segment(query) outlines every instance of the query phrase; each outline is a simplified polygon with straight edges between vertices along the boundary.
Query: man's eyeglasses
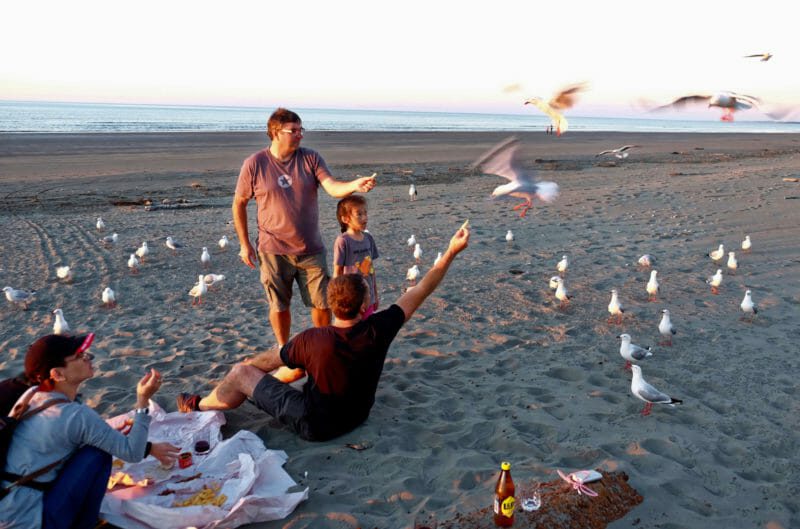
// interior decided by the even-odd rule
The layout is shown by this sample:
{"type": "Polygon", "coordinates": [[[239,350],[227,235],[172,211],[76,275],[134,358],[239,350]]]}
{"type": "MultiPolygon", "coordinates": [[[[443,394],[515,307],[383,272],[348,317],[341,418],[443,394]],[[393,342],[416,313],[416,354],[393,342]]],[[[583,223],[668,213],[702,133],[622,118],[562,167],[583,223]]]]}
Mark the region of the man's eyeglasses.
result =
{"type": "Polygon", "coordinates": [[[304,135],[306,131],[306,129],[301,127],[302,128],[296,129],[281,129],[280,132],[293,135],[304,135]]]}
{"type": "Polygon", "coordinates": [[[74,357],[65,359],[65,363],[70,361],[79,360],[90,361],[94,359],[95,357],[93,354],[87,351],[78,352],[74,357]]]}

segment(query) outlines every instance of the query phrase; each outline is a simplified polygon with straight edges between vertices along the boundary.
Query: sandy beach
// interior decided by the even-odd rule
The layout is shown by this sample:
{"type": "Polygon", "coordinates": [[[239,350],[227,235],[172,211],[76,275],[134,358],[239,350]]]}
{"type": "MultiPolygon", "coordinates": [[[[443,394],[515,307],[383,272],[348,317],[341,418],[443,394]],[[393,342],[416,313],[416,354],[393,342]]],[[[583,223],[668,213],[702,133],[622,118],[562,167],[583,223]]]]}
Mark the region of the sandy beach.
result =
{"type": "MultiPolygon", "coordinates": [[[[779,134],[569,133],[559,138],[541,132],[521,134],[521,165],[560,185],[561,197],[519,219],[511,201],[487,200],[502,178],[475,173],[469,164],[508,133],[309,133],[303,144],[319,151],[340,179],[379,172],[378,185],[369,195],[369,227],[381,254],[375,269],[384,307],[406,289],[405,272],[415,261],[405,241],[413,233],[423,248],[423,273],[466,218],[472,226],[470,246],[454,263],[446,280],[398,335],[390,350],[370,419],[355,431],[331,442],[309,443],[272,425],[269,417],[248,404],[227,415],[226,434],[247,428],[290,456],[286,469],[311,495],[287,520],[256,525],[261,528],[411,528],[417,511],[435,511],[440,521],[490,505],[501,460],[511,461],[514,479],[550,481],[561,471],[589,468],[624,471],[645,501],[609,528],[800,528],[800,389],[797,382],[800,304],[800,182],[787,181],[800,177],[800,136],[779,134]],[[641,364],[644,376],[654,386],[685,402],[675,408],[655,406],[650,417],[639,416],[643,403],[632,396],[617,337],[622,332],[655,352],[641,364]],[[571,260],[564,280],[572,300],[562,311],[547,284],[563,254],[571,260]],[[661,286],[657,302],[648,302],[645,286],[650,273],[636,265],[642,254],[653,255],[661,286]],[[740,264],[735,276],[706,256],[720,244],[736,252],[740,264]],[[663,308],[669,308],[677,332],[672,346],[660,346],[657,326],[663,308]],[[626,311],[621,326],[607,323],[611,288],[617,289],[626,311]],[[754,321],[742,321],[739,305],[748,288],[760,311],[754,321]],[[628,144],[638,145],[625,160],[595,157],[598,152],[628,144]],[[713,295],[705,280],[721,267],[725,276],[718,295],[713,295]],[[408,184],[414,181],[420,194],[415,202],[408,201],[408,184]],[[751,253],[739,252],[745,234],[754,241],[751,253]],[[367,447],[359,451],[344,446],[352,442],[367,447]]],[[[52,330],[54,308],[61,308],[74,332],[95,332],[96,377],[83,385],[85,401],[103,415],[115,415],[134,406],[134,384],[148,366],[164,371],[166,383],[155,399],[168,411],[181,391],[206,392],[235,362],[274,344],[258,274],[241,264],[229,205],[242,159],[266,145],[266,135],[261,133],[78,134],[0,134],[0,283],[38,292],[27,312],[2,301],[0,376],[18,374],[28,344],[52,330]],[[212,250],[211,272],[227,276],[198,308],[187,294],[201,272],[201,247],[212,250]],[[125,260],[145,240],[152,252],[138,275],[130,275],[125,260]],[[106,285],[117,291],[118,308],[102,308],[99,294],[106,285]],[[75,269],[72,283],[58,282],[55,267],[66,263],[75,269]],[[196,207],[144,209],[145,200],[159,206],[164,200],[196,207]],[[113,231],[119,234],[118,244],[106,248],[97,240],[113,231]],[[175,255],[163,245],[168,235],[185,245],[175,255]],[[234,242],[226,252],[216,245],[222,234],[234,242]],[[106,220],[106,233],[94,229],[97,215],[106,220]]],[[[320,219],[329,257],[338,230],[334,199],[320,192],[320,219]]],[[[312,324],[297,296],[293,305],[293,334],[312,324]]]]}

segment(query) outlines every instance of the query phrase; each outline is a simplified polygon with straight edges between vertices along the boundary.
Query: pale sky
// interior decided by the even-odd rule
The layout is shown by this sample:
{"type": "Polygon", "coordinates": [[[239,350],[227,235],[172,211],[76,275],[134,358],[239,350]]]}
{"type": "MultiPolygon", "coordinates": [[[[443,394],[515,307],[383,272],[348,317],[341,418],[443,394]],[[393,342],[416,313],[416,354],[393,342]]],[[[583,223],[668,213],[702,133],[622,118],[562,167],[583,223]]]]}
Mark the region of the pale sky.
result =
{"type": "MultiPolygon", "coordinates": [[[[800,106],[800,23],[791,2],[783,0],[710,2],[705,0],[657,2],[638,1],[546,2],[401,0],[391,2],[351,0],[236,1],[105,0],[5,1],[0,9],[0,100],[32,100],[219,105],[314,108],[351,108],[514,113],[533,112],[521,102],[532,96],[549,97],[558,87],[585,80],[591,86],[569,115],[633,115],[631,104],[642,98],[661,104],[684,95],[728,90],[752,95],[774,104],[800,106]],[[741,56],[764,51],[775,55],[768,63],[741,56]],[[522,86],[515,92],[503,91],[510,85],[522,86]]],[[[718,110],[699,111],[701,115],[718,118],[718,110]]]]}

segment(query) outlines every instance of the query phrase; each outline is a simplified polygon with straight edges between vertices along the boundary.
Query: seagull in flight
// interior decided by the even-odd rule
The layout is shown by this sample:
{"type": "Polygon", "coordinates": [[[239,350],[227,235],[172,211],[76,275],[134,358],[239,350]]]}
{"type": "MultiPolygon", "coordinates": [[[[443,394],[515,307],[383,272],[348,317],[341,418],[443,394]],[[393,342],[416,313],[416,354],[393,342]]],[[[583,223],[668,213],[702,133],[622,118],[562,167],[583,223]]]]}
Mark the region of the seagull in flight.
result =
{"type": "Polygon", "coordinates": [[[625,145],[616,149],[605,150],[597,154],[596,156],[611,155],[613,154],[616,158],[621,159],[627,158],[629,154],[627,151],[633,148],[640,147],[637,145],[625,145]]]}
{"type": "MultiPolygon", "coordinates": [[[[717,107],[724,110],[720,120],[730,122],[734,121],[734,114],[736,111],[747,110],[754,108],[758,108],[762,101],[758,97],[732,92],[725,91],[712,94],[697,94],[685,96],[676,99],[670,103],[658,107],[652,110],[658,111],[670,108],[683,109],[687,104],[707,103],[707,107],[717,107]]],[[[776,120],[781,119],[791,112],[789,109],[783,109],[777,112],[765,113],[769,117],[776,120]]]]}
{"type": "Polygon", "coordinates": [[[652,404],[657,403],[670,405],[672,408],[676,404],[682,403],[682,400],[673,398],[657,389],[645,381],[642,375],[641,367],[637,365],[632,365],[631,369],[633,374],[631,385],[631,391],[633,395],[646,403],[644,408],[641,413],[642,417],[650,414],[652,404]]]}
{"type": "Polygon", "coordinates": [[[527,211],[533,207],[533,199],[537,198],[544,202],[551,202],[558,196],[559,188],[556,183],[536,180],[534,170],[523,172],[516,159],[516,155],[519,145],[517,138],[511,137],[500,143],[478,159],[471,168],[479,168],[483,173],[496,175],[508,179],[508,183],[496,187],[491,194],[492,198],[503,196],[509,196],[524,199],[522,203],[514,206],[514,210],[522,209],[520,217],[525,217],[527,211]]]}
{"type": "Polygon", "coordinates": [[[580,92],[585,91],[587,87],[585,83],[580,83],[563,88],[552,97],[549,101],[545,101],[541,98],[537,97],[531,98],[524,102],[525,105],[532,104],[549,116],[556,130],[556,134],[559,136],[568,130],[568,123],[561,111],[571,108],[577,102],[577,96],[580,92]]]}
{"type": "Polygon", "coordinates": [[[771,53],[767,52],[765,53],[757,54],[753,54],[744,56],[744,58],[760,58],[760,62],[765,62],[769,61],[772,57],[773,56],[771,53]]]}

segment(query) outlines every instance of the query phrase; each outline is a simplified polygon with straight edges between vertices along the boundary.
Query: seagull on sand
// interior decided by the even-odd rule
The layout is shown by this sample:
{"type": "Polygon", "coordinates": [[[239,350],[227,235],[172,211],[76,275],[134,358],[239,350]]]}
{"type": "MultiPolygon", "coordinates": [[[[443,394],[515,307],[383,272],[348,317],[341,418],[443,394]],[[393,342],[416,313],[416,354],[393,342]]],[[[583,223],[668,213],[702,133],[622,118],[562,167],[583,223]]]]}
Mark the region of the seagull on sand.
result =
{"type": "Polygon", "coordinates": [[[207,247],[202,247],[201,262],[206,269],[210,264],[211,260],[210,252],[209,254],[207,247]]]}
{"type": "Polygon", "coordinates": [[[749,253],[751,249],[752,245],[749,235],[746,235],[744,240],[743,240],[741,244],[741,248],[745,253],[749,253]]]}
{"type": "MultiPolygon", "coordinates": [[[[616,289],[611,289],[611,299],[608,306],[608,311],[612,317],[616,317],[616,323],[621,325],[624,312],[624,310],[618,298],[618,293],[616,289]]],[[[608,319],[609,323],[611,323],[611,318],[608,319]]]]}
{"type": "Polygon", "coordinates": [[[421,247],[417,242],[414,247],[413,255],[417,263],[419,263],[422,253],[421,247]]]}
{"type": "Polygon", "coordinates": [[[410,247],[414,247],[417,243],[415,236],[413,234],[408,238],[407,243],[407,245],[410,247]]]}
{"type": "Polygon", "coordinates": [[[57,335],[64,335],[70,333],[70,328],[68,324],[63,315],[62,309],[58,308],[53,311],[55,318],[53,328],[53,333],[57,335]]]}
{"type": "Polygon", "coordinates": [[[198,283],[194,285],[190,291],[189,290],[189,295],[193,297],[192,305],[198,304],[202,304],[202,297],[206,295],[208,289],[206,283],[202,274],[198,275],[198,283]]]}
{"type": "Polygon", "coordinates": [[[205,281],[206,285],[210,288],[216,284],[221,282],[225,280],[225,276],[221,274],[207,274],[203,276],[205,281]]]}
{"type": "Polygon", "coordinates": [[[174,240],[171,236],[167,236],[165,242],[166,247],[175,252],[180,248],[184,247],[183,246],[182,244],[174,240]]]}
{"type": "Polygon", "coordinates": [[[407,272],[406,279],[412,282],[412,284],[415,284],[418,277],[420,273],[420,271],[417,265],[416,264],[407,270],[407,272]]]}
{"type": "Polygon", "coordinates": [[[670,311],[667,309],[662,309],[662,317],[660,322],[658,326],[659,333],[667,339],[659,343],[659,345],[663,345],[672,346],[672,336],[676,334],[677,331],[674,328],[671,322],[670,315],[670,311]]]}
{"type": "Polygon", "coordinates": [[[136,256],[136,255],[132,253],[129,258],[127,262],[127,265],[131,271],[132,274],[138,274],[139,261],[136,256]]]}
{"type": "Polygon", "coordinates": [[[36,291],[27,291],[20,289],[15,289],[9,286],[3,288],[6,299],[10,302],[16,305],[24,305],[24,309],[27,310],[28,306],[33,300],[36,294],[36,291]]]}
{"type": "Polygon", "coordinates": [[[553,290],[557,289],[561,278],[560,276],[552,276],[549,281],[549,287],[553,290]]]}
{"type": "Polygon", "coordinates": [[[751,290],[747,290],[743,299],[740,305],[741,309],[745,314],[750,316],[750,321],[752,321],[754,317],[758,312],[758,310],[752,300],[751,290]]]}
{"type": "Polygon", "coordinates": [[[562,258],[557,264],[556,268],[560,275],[563,276],[566,272],[568,268],[569,264],[568,256],[563,254],[562,258]]]}
{"type": "Polygon", "coordinates": [[[630,370],[633,363],[641,361],[647,357],[652,356],[651,347],[644,348],[635,344],[631,343],[631,336],[627,334],[622,334],[617,337],[621,340],[620,350],[620,354],[626,361],[624,369],[626,370],[630,370]]]}
{"type": "MultiPolygon", "coordinates": [[[[689,104],[702,103],[707,103],[708,107],[717,107],[723,109],[724,112],[720,119],[724,121],[730,122],[734,121],[734,114],[736,111],[747,110],[753,108],[757,108],[762,103],[757,97],[725,91],[713,94],[698,94],[681,97],[665,105],[657,107],[652,111],[658,111],[674,107],[680,109],[689,104]]],[[[785,109],[778,112],[764,113],[772,119],[780,119],[792,111],[785,109]]]]}
{"type": "Polygon", "coordinates": [[[100,240],[101,243],[105,245],[112,245],[117,243],[118,239],[118,234],[115,232],[110,235],[106,236],[101,239],[100,240]]]}
{"type": "Polygon", "coordinates": [[[611,155],[613,154],[616,158],[621,159],[627,158],[629,154],[627,151],[632,148],[639,147],[638,145],[625,145],[616,149],[605,150],[597,154],[596,156],[611,155]]]}
{"type": "Polygon", "coordinates": [[[559,277],[555,293],[555,297],[560,301],[560,308],[564,308],[571,298],[567,293],[564,283],[563,279],[559,277]]]}
{"type": "Polygon", "coordinates": [[[58,278],[63,280],[69,283],[73,278],[73,274],[72,269],[68,266],[60,266],[56,268],[56,274],[58,278]]]}
{"type": "Polygon", "coordinates": [[[725,253],[723,244],[720,244],[717,250],[711,251],[708,255],[713,261],[718,262],[724,257],[725,253]]]}
{"type": "Polygon", "coordinates": [[[106,229],[106,225],[105,223],[101,217],[97,217],[96,220],[96,228],[98,231],[102,231],[106,229]]]}
{"type": "Polygon", "coordinates": [[[411,201],[412,201],[416,200],[417,194],[417,190],[414,184],[410,184],[410,185],[408,193],[411,201]]]}
{"type": "Polygon", "coordinates": [[[102,292],[101,297],[103,303],[107,308],[111,308],[115,307],[116,303],[116,296],[114,291],[110,287],[106,287],[102,292]]]}
{"type": "Polygon", "coordinates": [[[442,258],[442,252],[438,252],[437,255],[436,259],[434,261],[433,266],[436,266],[438,263],[442,258]]]}
{"type": "Polygon", "coordinates": [[[510,180],[507,184],[500,185],[493,190],[491,197],[509,196],[524,199],[524,201],[513,208],[514,210],[521,209],[520,218],[525,217],[527,211],[533,207],[533,199],[537,198],[544,202],[552,202],[558,195],[559,186],[553,182],[539,181],[535,180],[535,172],[531,170],[523,172],[515,158],[519,143],[516,138],[512,137],[494,147],[482,156],[471,167],[478,168],[484,173],[497,175],[510,180]]]}
{"type": "Polygon", "coordinates": [[[768,52],[766,53],[754,54],[743,56],[745,58],[760,58],[760,62],[764,62],[769,61],[772,56],[774,56],[770,53],[768,52]]]}
{"type": "Polygon", "coordinates": [[[719,287],[721,284],[723,278],[721,269],[718,269],[714,275],[708,278],[706,282],[711,286],[711,292],[715,295],[719,293],[719,287]]]}
{"type": "Polygon", "coordinates": [[[135,251],[136,255],[140,260],[143,264],[146,260],[146,257],[149,253],[149,249],[146,241],[144,241],[140,247],[135,251]]]}
{"type": "Polygon", "coordinates": [[[727,266],[729,270],[731,275],[735,275],[736,271],[738,267],[738,262],[735,256],[735,252],[731,251],[728,254],[727,266]]]}
{"type": "Polygon", "coordinates": [[[549,116],[558,136],[564,133],[568,130],[568,123],[561,111],[571,108],[577,100],[577,95],[586,89],[586,83],[581,83],[563,88],[552,97],[548,102],[538,97],[530,98],[524,102],[525,105],[532,104],[549,116]]]}
{"type": "Polygon", "coordinates": [[[648,268],[654,264],[654,260],[653,257],[648,254],[644,254],[639,258],[637,262],[640,266],[644,268],[648,268]]]}
{"type": "Polygon", "coordinates": [[[226,235],[224,235],[219,239],[218,244],[221,250],[225,251],[229,245],[229,241],[226,235]]]}
{"type": "Polygon", "coordinates": [[[656,299],[659,289],[659,284],[657,278],[657,271],[653,269],[650,273],[650,277],[648,281],[646,286],[646,290],[649,296],[648,301],[652,302],[656,301],[656,299]]]}
{"type": "Polygon", "coordinates": [[[684,401],[672,398],[668,395],[660,391],[645,381],[642,375],[641,367],[637,365],[632,365],[631,369],[633,374],[631,385],[631,391],[633,395],[646,403],[641,413],[642,417],[650,414],[653,403],[666,404],[674,408],[674,404],[679,404],[684,401]]]}
{"type": "Polygon", "coordinates": [[[509,243],[513,242],[514,238],[514,235],[512,231],[510,230],[508,230],[505,236],[505,240],[509,243]]]}

